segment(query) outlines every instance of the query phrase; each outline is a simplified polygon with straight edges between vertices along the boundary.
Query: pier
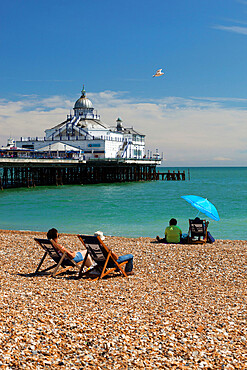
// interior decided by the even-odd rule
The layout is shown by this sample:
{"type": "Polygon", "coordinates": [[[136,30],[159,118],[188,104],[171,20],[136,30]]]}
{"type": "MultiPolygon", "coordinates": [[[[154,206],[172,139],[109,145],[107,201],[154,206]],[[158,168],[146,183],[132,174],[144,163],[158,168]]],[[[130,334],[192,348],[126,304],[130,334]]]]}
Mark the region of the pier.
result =
{"type": "Polygon", "coordinates": [[[116,182],[151,181],[156,179],[156,169],[157,161],[125,160],[90,160],[86,161],[61,159],[16,159],[0,158],[0,188],[3,189],[7,188],[28,187],[54,185],[83,184],[111,183],[116,182]]]}
{"type": "Polygon", "coordinates": [[[160,160],[148,160],[124,159],[92,160],[58,159],[44,159],[0,158],[0,189],[24,187],[46,186],[53,185],[86,184],[111,183],[118,182],[127,182],[150,181],[164,180],[169,181],[185,180],[185,173],[179,171],[157,172],[156,167],[160,162],[160,160]]]}
{"type": "Polygon", "coordinates": [[[178,169],[177,173],[176,171],[172,171],[172,173],[169,169],[167,172],[159,172],[159,170],[156,174],[156,180],[177,181],[184,181],[185,179],[185,171],[181,172],[178,169]]]}
{"type": "Polygon", "coordinates": [[[76,184],[91,184],[125,182],[152,181],[176,181],[185,180],[185,173],[178,171],[157,172],[156,167],[161,164],[162,159],[157,148],[154,154],[145,148],[145,135],[137,131],[131,126],[125,124],[119,116],[116,120],[116,126],[109,125],[100,121],[100,117],[94,110],[92,102],[87,98],[84,84],[80,97],[76,100],[73,110],[64,121],[46,129],[44,137],[21,137],[20,140],[8,139],[7,146],[0,148],[0,189],[24,187],[76,184]]]}

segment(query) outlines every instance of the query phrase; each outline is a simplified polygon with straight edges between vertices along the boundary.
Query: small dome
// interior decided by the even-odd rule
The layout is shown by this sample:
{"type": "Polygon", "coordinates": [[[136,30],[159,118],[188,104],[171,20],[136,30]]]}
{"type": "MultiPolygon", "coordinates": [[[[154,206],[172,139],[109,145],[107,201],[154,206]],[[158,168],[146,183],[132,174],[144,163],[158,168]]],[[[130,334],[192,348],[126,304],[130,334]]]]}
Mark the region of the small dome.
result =
{"type": "Polygon", "coordinates": [[[93,108],[92,102],[87,98],[81,98],[83,97],[79,98],[76,102],[74,106],[74,108],[78,109],[81,108],[83,109],[88,108],[93,108]]]}
{"type": "Polygon", "coordinates": [[[83,87],[82,94],[80,98],[75,102],[74,109],[93,109],[93,106],[91,101],[87,98],[86,97],[86,92],[84,88],[84,85],[83,87]]]}

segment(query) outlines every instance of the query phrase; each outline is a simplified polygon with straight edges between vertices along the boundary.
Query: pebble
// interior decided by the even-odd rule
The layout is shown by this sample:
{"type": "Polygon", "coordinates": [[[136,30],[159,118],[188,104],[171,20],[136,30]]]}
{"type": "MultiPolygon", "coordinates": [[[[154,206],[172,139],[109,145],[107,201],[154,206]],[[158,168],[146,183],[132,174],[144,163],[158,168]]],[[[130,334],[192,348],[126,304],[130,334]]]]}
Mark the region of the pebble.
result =
{"type": "MultiPolygon", "coordinates": [[[[246,322],[247,310],[246,301],[247,271],[246,267],[247,255],[247,241],[216,240],[215,244],[197,245],[165,245],[156,243],[150,238],[130,238],[107,236],[104,242],[119,255],[130,253],[134,255],[134,275],[126,279],[116,275],[100,281],[93,281],[88,278],[76,279],[77,272],[65,274],[54,279],[48,276],[32,276],[43,254],[41,248],[34,242],[33,237],[45,238],[45,233],[0,230],[0,275],[1,283],[0,306],[0,366],[5,369],[121,369],[247,369],[246,337],[247,333],[246,322]]],[[[76,235],[60,234],[60,243],[73,251],[83,248],[76,235]]],[[[50,262],[48,257],[43,265],[48,266],[50,262]]]]}

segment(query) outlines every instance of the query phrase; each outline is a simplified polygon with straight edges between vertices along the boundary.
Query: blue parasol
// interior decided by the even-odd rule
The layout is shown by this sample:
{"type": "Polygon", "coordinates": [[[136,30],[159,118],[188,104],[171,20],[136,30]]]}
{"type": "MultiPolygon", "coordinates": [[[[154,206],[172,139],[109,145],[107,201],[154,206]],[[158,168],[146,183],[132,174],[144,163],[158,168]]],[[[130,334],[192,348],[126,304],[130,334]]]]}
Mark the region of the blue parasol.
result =
{"type": "Polygon", "coordinates": [[[214,220],[219,221],[220,219],[217,210],[213,204],[209,201],[206,199],[199,196],[193,195],[185,195],[187,196],[180,196],[188,202],[200,212],[204,213],[207,216],[214,220]]]}

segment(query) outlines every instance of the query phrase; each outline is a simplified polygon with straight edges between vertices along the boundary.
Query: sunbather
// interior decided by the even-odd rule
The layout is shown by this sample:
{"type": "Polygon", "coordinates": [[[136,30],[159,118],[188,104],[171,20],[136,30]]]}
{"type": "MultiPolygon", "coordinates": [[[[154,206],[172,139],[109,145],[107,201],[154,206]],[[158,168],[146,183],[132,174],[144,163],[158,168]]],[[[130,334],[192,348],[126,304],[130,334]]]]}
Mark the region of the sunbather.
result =
{"type": "MultiPolygon", "coordinates": [[[[74,251],[70,251],[58,243],[58,237],[59,237],[57,229],[53,228],[47,232],[47,238],[54,241],[55,242],[54,246],[60,254],[66,252],[69,257],[74,259],[73,260],[77,263],[83,261],[85,257],[87,252],[86,250],[74,251]],[[55,247],[57,243],[58,247],[59,245],[59,249],[55,247]]],[[[92,257],[88,256],[85,265],[86,267],[90,267],[92,264],[93,263],[91,258],[92,257]]]]}

